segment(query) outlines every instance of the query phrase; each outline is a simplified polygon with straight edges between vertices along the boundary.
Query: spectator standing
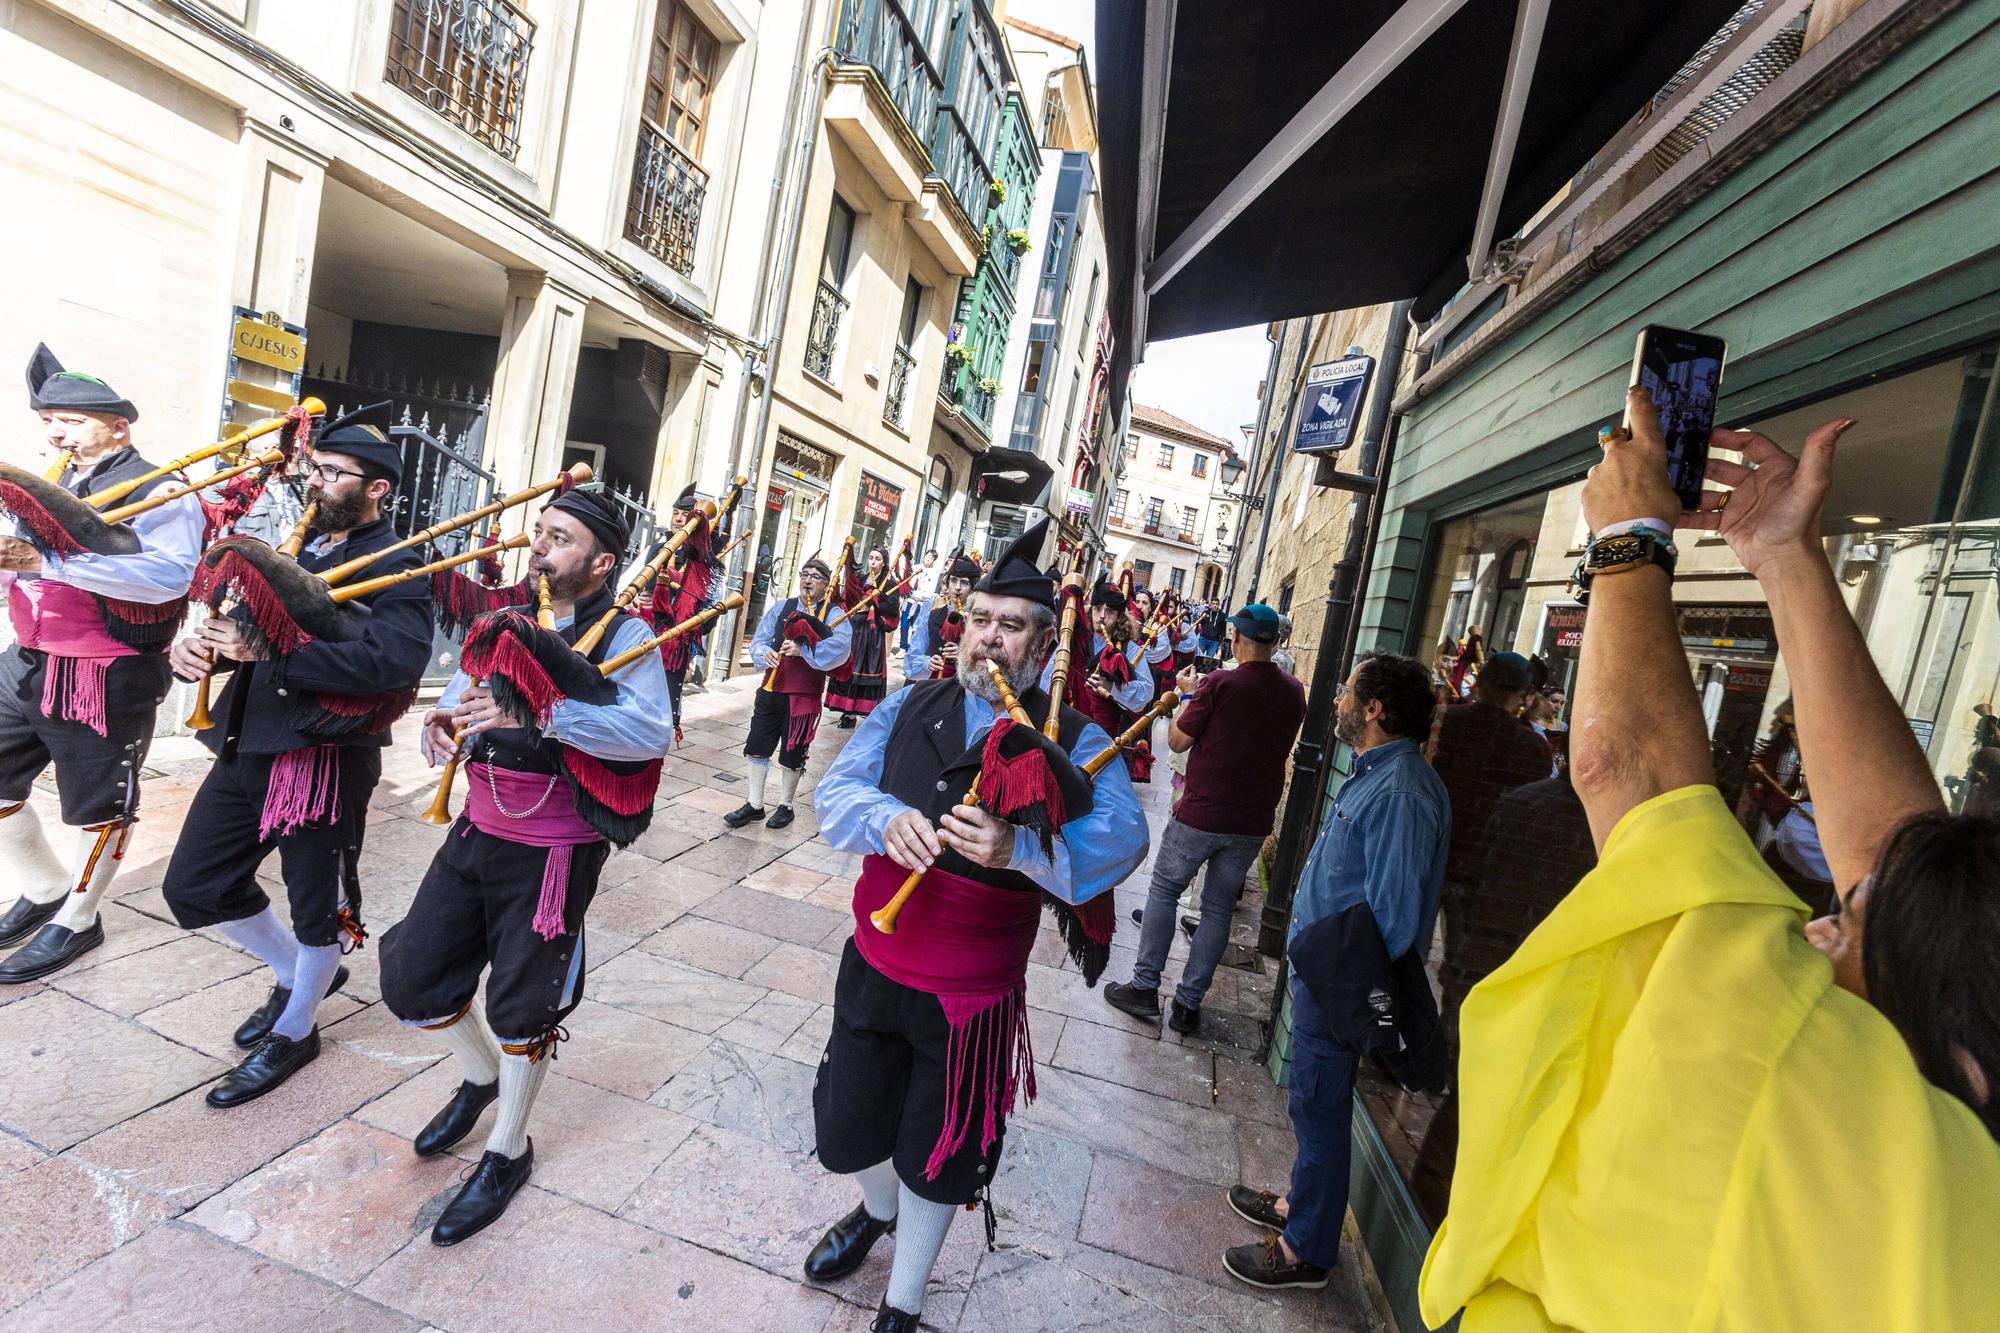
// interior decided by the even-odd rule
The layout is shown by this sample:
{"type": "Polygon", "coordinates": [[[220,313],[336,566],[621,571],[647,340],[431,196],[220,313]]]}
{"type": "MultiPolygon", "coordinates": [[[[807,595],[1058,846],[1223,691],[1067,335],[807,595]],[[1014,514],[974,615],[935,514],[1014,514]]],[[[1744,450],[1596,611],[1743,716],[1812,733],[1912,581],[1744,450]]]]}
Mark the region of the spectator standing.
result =
{"type": "Polygon", "coordinates": [[[1231,917],[1259,849],[1271,830],[1285,779],[1285,761],[1306,712],[1301,683],[1269,662],[1280,637],[1280,617],[1270,606],[1251,602],[1228,621],[1237,666],[1202,676],[1192,665],[1182,669],[1176,685],[1189,701],[1168,728],[1169,750],[1188,756],[1184,789],[1163,834],[1143,912],[1137,962],[1130,982],[1105,985],[1107,1003],[1149,1024],[1160,1021],[1158,989],[1176,922],[1177,900],[1206,865],[1199,923],[1172,1002],[1169,1024],[1177,1033],[1191,1034],[1199,1030],[1201,1005],[1226,945],[1231,917]]]}
{"type": "MultiPolygon", "coordinates": [[[[1294,947],[1311,924],[1351,908],[1365,907],[1391,960],[1399,958],[1431,936],[1454,818],[1444,786],[1423,756],[1419,743],[1428,734],[1435,695],[1427,666],[1412,658],[1371,652],[1356,665],[1337,702],[1335,734],[1355,751],[1352,767],[1317,838],[1298,883],[1289,934],[1294,947]]],[[[1298,1147],[1286,1196],[1237,1185],[1228,1195],[1232,1207],[1247,1220],[1272,1228],[1263,1243],[1232,1248],[1224,1255],[1225,1270],[1247,1284],[1266,1289],[1323,1287],[1336,1257],[1348,1197],[1356,1049],[1338,1038],[1299,974],[1304,965],[1320,971],[1325,960],[1303,960],[1290,957],[1291,1061],[1288,1108],[1298,1147]]]]}
{"type": "Polygon", "coordinates": [[[908,594],[903,600],[899,634],[899,651],[907,653],[912,624],[927,617],[937,589],[939,563],[937,551],[933,548],[925,552],[922,563],[912,579],[908,594]]]}

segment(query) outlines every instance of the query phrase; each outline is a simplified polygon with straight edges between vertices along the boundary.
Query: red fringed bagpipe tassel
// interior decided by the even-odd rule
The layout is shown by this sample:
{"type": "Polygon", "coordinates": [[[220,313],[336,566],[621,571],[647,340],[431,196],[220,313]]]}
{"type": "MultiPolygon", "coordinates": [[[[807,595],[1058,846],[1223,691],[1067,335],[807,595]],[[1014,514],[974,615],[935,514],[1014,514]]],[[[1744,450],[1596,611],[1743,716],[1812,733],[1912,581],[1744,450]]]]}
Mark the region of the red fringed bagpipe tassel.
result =
{"type": "Polygon", "coordinates": [[[461,669],[474,679],[484,679],[503,710],[546,727],[556,704],[564,698],[605,705],[616,699],[616,686],[555,632],[542,629],[529,614],[508,608],[479,617],[468,631],[460,661],[461,669]]]}
{"type": "Polygon", "coordinates": [[[315,640],[294,619],[280,596],[257,568],[234,551],[228,551],[197,566],[190,589],[189,600],[216,607],[225,597],[234,597],[253,628],[274,653],[284,656],[315,640]]]}
{"type": "Polygon", "coordinates": [[[1013,824],[1033,830],[1046,856],[1052,854],[1054,836],[1074,814],[1067,810],[1062,787],[1052,766],[1047,740],[1032,727],[1022,727],[1006,716],[994,722],[982,751],[979,782],[981,803],[991,812],[1013,824]]]}
{"type": "Polygon", "coordinates": [[[532,582],[525,578],[513,585],[495,586],[469,578],[455,568],[433,572],[431,576],[434,620],[443,632],[454,637],[466,635],[474,622],[483,615],[510,608],[527,606],[534,601],[535,591],[532,582]]]}
{"type": "Polygon", "coordinates": [[[661,760],[650,760],[631,773],[619,773],[597,757],[565,745],[560,756],[562,772],[571,790],[579,816],[615,845],[624,848],[643,834],[650,825],[663,765],[661,760]]]}
{"type": "Polygon", "coordinates": [[[329,740],[358,735],[376,736],[387,732],[415,703],[419,691],[412,689],[360,695],[305,692],[299,703],[294,727],[303,734],[329,740]]]}
{"type": "Polygon", "coordinates": [[[23,538],[43,557],[67,558],[87,552],[101,554],[133,554],[141,548],[137,536],[127,524],[106,524],[96,510],[55,482],[13,466],[0,464],[0,511],[15,517],[23,538]]]}
{"type": "Polygon", "coordinates": [[[157,604],[135,602],[93,595],[108,635],[124,645],[143,651],[155,651],[169,646],[177,636],[188,607],[188,599],[184,597],[157,604]]]}

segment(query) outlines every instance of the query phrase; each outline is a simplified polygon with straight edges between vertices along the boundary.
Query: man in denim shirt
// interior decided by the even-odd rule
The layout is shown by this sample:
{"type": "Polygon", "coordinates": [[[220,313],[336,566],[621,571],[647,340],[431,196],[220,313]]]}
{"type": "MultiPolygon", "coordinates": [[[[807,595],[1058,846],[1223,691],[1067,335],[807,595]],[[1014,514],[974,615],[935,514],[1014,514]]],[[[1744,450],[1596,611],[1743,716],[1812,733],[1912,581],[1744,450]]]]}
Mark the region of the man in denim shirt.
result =
{"type": "MultiPolygon", "coordinates": [[[[1420,661],[1384,653],[1370,653],[1357,663],[1338,700],[1335,734],[1356,752],[1351,773],[1340,787],[1301,876],[1293,904],[1291,939],[1312,922],[1354,905],[1367,904],[1392,960],[1429,940],[1439,904],[1451,823],[1448,793],[1423,756],[1420,741],[1428,734],[1435,697],[1430,673],[1420,661]]],[[[1299,1146],[1286,1196],[1239,1186],[1230,1191],[1231,1206],[1246,1219],[1272,1229],[1263,1243],[1232,1248],[1223,1259],[1229,1273],[1248,1284],[1269,1289],[1323,1287],[1335,1261],[1348,1195],[1356,1051],[1335,1039],[1294,967],[1291,985],[1292,1038],[1288,1107],[1299,1146]]]]}

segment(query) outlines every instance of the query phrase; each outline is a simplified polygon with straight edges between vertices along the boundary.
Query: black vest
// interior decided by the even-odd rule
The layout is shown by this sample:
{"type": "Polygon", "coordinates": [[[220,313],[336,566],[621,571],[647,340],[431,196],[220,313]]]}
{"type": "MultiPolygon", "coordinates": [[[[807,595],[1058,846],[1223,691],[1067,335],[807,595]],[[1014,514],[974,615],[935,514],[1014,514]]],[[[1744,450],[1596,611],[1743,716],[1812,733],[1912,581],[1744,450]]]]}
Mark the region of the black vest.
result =
{"type": "MultiPolygon", "coordinates": [[[[558,761],[562,745],[529,728],[497,728],[479,735],[471,752],[471,761],[528,773],[551,775],[559,772],[558,761]]],[[[613,605],[614,597],[608,585],[576,603],[570,625],[554,632],[572,647],[613,605]]],[[[634,617],[620,611],[615,617],[585,659],[598,665],[608,658],[611,643],[634,617]]],[[[622,775],[638,772],[654,761],[596,760],[611,772],[622,775]]]]}
{"type": "MultiPolygon", "coordinates": [[[[92,593],[104,630],[114,639],[147,655],[163,658],[178,633],[184,598],[176,601],[171,619],[156,619],[157,613],[147,616],[142,624],[129,619],[134,608],[118,613],[126,604],[92,593]]],[[[58,484],[81,499],[154,470],[154,466],[129,445],[108,456],[88,472],[79,472],[73,460],[63,467],[58,484]]],[[[177,474],[168,474],[140,484],[117,502],[118,506],[139,502],[159,491],[185,484],[185,478],[177,474]]]]}
{"type": "MultiPolygon", "coordinates": [[[[389,733],[320,737],[303,730],[321,713],[312,690],[281,688],[265,662],[234,663],[215,711],[223,726],[199,732],[199,740],[220,755],[275,754],[326,744],[386,747],[390,742],[389,733]]],[[[297,558],[302,569],[317,573],[390,546],[401,540],[388,519],[379,519],[352,530],[342,544],[320,553],[302,551],[297,558]]],[[[374,612],[384,597],[403,599],[391,614],[430,617],[428,582],[410,581],[357,599],[374,612]]],[[[356,575],[357,579],[372,578],[417,567],[424,557],[412,547],[386,556],[356,575]]],[[[408,683],[414,689],[421,677],[421,662],[408,683]]]]}
{"type": "MultiPolygon", "coordinates": [[[[924,814],[934,825],[962,798],[978,773],[986,732],[980,732],[969,750],[964,744],[964,690],[955,679],[912,682],[896,717],[885,750],[879,789],[924,814]]],[[[946,872],[998,887],[1041,893],[1041,886],[1018,871],[989,869],[974,865],[947,847],[935,864],[946,872]]],[[[1066,706],[1061,710],[1058,741],[1072,755],[1088,719],[1066,706]]],[[[1046,719],[1049,697],[1037,686],[1019,696],[1024,710],[1037,727],[1046,719]]]]}

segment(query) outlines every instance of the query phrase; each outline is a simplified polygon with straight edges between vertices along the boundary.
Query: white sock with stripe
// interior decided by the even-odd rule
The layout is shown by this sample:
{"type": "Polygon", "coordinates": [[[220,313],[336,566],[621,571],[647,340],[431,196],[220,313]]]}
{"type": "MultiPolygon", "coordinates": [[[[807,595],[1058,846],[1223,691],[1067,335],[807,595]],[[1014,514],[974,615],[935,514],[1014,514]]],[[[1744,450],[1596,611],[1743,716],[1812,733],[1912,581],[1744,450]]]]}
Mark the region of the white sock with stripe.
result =
{"type": "Polygon", "coordinates": [[[440,1041],[457,1059],[462,1081],[482,1086],[491,1085],[499,1078],[501,1053],[499,1044],[488,1026],[481,1010],[473,1003],[457,1019],[438,1024],[415,1024],[440,1041]]]}
{"type": "Polygon", "coordinates": [[[0,806],[0,863],[8,867],[8,876],[22,899],[39,904],[50,903],[63,896],[70,884],[69,876],[47,840],[36,812],[24,801],[0,806]]]}
{"type": "Polygon", "coordinates": [[[74,872],[70,881],[72,890],[50,923],[77,932],[87,930],[97,919],[100,900],[112,879],[123,853],[130,826],[122,821],[81,828],[74,872]]]}

